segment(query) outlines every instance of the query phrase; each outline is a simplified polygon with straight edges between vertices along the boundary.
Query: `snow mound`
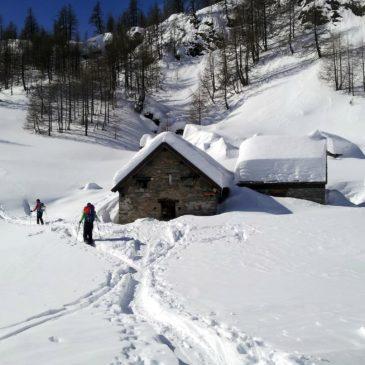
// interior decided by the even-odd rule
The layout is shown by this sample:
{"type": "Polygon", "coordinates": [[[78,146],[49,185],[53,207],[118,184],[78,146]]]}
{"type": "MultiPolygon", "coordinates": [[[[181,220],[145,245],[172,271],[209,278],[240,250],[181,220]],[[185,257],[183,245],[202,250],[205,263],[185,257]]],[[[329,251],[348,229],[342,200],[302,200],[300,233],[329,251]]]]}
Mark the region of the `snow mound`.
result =
{"type": "Polygon", "coordinates": [[[167,106],[162,103],[158,101],[154,98],[150,96],[146,96],[146,100],[145,101],[143,110],[143,114],[151,119],[156,122],[157,121],[162,122],[167,120],[168,119],[167,115],[170,110],[167,106]]]}
{"type": "Polygon", "coordinates": [[[97,204],[96,208],[98,216],[101,220],[102,222],[107,223],[118,223],[119,219],[119,197],[114,194],[110,194],[109,196],[105,198],[105,200],[97,204]]]}
{"type": "Polygon", "coordinates": [[[326,204],[328,205],[339,206],[348,207],[352,207],[355,205],[349,201],[342,193],[343,192],[333,189],[335,190],[329,189],[331,190],[327,190],[326,204]]]}
{"type": "Polygon", "coordinates": [[[141,27],[135,26],[134,25],[128,32],[129,37],[133,38],[138,37],[143,37],[145,34],[145,29],[141,27]]]}
{"type": "Polygon", "coordinates": [[[197,147],[204,151],[208,150],[211,146],[212,143],[217,141],[221,138],[218,135],[213,132],[207,131],[205,130],[201,127],[197,125],[187,124],[184,130],[183,138],[185,139],[197,147]]]}
{"type": "Polygon", "coordinates": [[[199,169],[218,185],[222,188],[230,186],[232,179],[231,173],[211,157],[181,137],[171,132],[165,132],[158,135],[143,148],[118,172],[116,174],[114,178],[115,186],[130,174],[139,164],[162,144],[165,143],[167,144],[191,162],[195,166],[199,169]]]}
{"type": "Polygon", "coordinates": [[[341,157],[356,158],[361,158],[361,159],[365,158],[364,154],[358,146],[350,141],[344,138],[337,135],[318,130],[310,134],[310,137],[317,140],[327,140],[327,149],[331,154],[341,155],[341,157]]]}
{"type": "Polygon", "coordinates": [[[281,136],[277,135],[267,135],[263,136],[257,135],[244,141],[241,145],[238,158],[235,169],[235,182],[264,182],[268,183],[273,182],[326,182],[327,178],[327,159],[326,155],[327,149],[325,140],[316,140],[306,137],[281,136]]]}
{"type": "Polygon", "coordinates": [[[365,338],[365,327],[363,326],[358,329],[358,333],[361,337],[365,338]]]}
{"type": "Polygon", "coordinates": [[[142,148],[144,147],[154,139],[155,135],[149,134],[144,134],[141,138],[140,143],[140,147],[142,148]]]}
{"type": "Polygon", "coordinates": [[[93,182],[90,182],[88,183],[81,189],[86,190],[99,190],[103,189],[102,187],[97,184],[93,182]]]}
{"type": "Polygon", "coordinates": [[[331,188],[335,190],[340,191],[343,196],[350,202],[355,205],[359,206],[365,204],[365,181],[352,181],[348,182],[340,182],[332,185],[331,188]]]}
{"type": "Polygon", "coordinates": [[[238,149],[226,142],[224,138],[213,132],[205,130],[203,127],[195,125],[187,124],[184,130],[183,138],[185,139],[195,146],[207,153],[214,158],[218,160],[228,158],[237,157],[238,149]]]}
{"type": "Polygon", "coordinates": [[[289,214],[293,214],[290,210],[281,204],[274,198],[270,196],[262,194],[248,188],[243,188],[235,186],[230,191],[229,197],[225,200],[221,206],[221,213],[232,212],[261,212],[276,215],[289,214]]]}

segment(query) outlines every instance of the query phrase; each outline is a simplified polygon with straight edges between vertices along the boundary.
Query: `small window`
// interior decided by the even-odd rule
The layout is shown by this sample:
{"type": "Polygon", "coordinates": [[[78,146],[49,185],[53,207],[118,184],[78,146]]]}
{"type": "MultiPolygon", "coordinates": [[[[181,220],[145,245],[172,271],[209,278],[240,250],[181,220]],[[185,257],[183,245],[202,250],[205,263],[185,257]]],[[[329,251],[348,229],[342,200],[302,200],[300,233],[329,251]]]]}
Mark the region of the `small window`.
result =
{"type": "Polygon", "coordinates": [[[195,174],[189,174],[189,175],[181,177],[181,182],[182,180],[184,186],[190,187],[194,186],[199,178],[199,175],[195,174]]]}
{"type": "Polygon", "coordinates": [[[139,177],[135,177],[136,183],[138,189],[142,189],[144,190],[148,188],[148,185],[151,179],[150,177],[138,176],[139,177]]]}

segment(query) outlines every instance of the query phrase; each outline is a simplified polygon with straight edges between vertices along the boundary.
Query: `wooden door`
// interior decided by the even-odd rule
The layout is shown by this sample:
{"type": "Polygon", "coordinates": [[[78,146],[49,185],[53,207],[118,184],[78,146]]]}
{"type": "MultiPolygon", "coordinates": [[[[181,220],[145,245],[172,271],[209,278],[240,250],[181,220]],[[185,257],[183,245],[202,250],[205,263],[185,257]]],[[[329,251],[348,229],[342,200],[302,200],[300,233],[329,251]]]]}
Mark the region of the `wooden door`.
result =
{"type": "Polygon", "coordinates": [[[160,219],[166,221],[176,218],[176,202],[173,200],[167,199],[163,199],[165,200],[160,200],[161,208],[161,215],[160,219]]]}

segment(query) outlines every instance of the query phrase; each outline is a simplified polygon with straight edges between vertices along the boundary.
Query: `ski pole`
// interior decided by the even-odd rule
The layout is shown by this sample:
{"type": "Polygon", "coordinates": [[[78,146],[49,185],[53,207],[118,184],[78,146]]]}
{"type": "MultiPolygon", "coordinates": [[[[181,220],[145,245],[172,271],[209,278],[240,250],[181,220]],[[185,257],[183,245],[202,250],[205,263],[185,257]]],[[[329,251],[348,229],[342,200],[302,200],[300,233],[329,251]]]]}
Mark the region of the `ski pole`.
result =
{"type": "Polygon", "coordinates": [[[79,222],[77,230],[76,242],[78,242],[78,238],[81,225],[81,223],[79,222]]]}
{"type": "Polygon", "coordinates": [[[47,219],[49,223],[50,227],[50,229],[52,229],[52,225],[51,221],[48,216],[47,211],[45,208],[44,212],[45,216],[47,219]]]}
{"type": "Polygon", "coordinates": [[[101,240],[100,228],[99,227],[98,221],[96,221],[96,224],[98,232],[99,240],[101,240]]]}

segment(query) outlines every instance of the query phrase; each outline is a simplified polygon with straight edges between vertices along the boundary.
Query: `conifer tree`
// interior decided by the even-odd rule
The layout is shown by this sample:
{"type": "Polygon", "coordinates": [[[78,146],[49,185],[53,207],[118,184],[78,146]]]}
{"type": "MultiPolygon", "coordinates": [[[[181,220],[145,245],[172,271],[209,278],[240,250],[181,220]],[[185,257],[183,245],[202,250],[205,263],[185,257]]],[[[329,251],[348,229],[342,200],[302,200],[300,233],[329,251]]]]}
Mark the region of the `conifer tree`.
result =
{"type": "Polygon", "coordinates": [[[115,31],[116,26],[114,17],[112,16],[114,15],[109,14],[106,25],[106,31],[110,33],[114,33],[115,31]]]}
{"type": "Polygon", "coordinates": [[[27,40],[31,40],[36,36],[39,31],[39,26],[37,21],[33,13],[32,8],[29,8],[24,22],[24,26],[20,37],[23,39],[27,40]]]}
{"type": "Polygon", "coordinates": [[[331,11],[331,6],[329,0],[324,1],[314,0],[300,0],[300,6],[301,6],[299,18],[302,22],[305,25],[313,30],[314,37],[315,41],[315,45],[319,59],[322,57],[322,53],[319,38],[319,27],[329,22],[329,15],[331,11]]]}
{"type": "Polygon", "coordinates": [[[1,14],[0,16],[0,41],[3,40],[3,30],[4,32],[3,24],[3,20],[1,14]]]}
{"type": "Polygon", "coordinates": [[[129,25],[130,27],[134,27],[138,25],[138,9],[137,0],[130,0],[129,6],[128,9],[129,25]]]}
{"type": "Polygon", "coordinates": [[[56,20],[54,24],[54,31],[55,35],[58,39],[62,39],[64,43],[66,43],[73,39],[77,38],[77,28],[78,22],[72,6],[70,4],[66,6],[63,6],[59,12],[56,20]]]}
{"type": "Polygon", "coordinates": [[[94,26],[96,34],[103,34],[105,29],[102,11],[100,3],[98,0],[94,7],[91,15],[89,21],[90,24],[94,26]]]}
{"type": "Polygon", "coordinates": [[[5,27],[3,32],[3,36],[2,36],[4,40],[15,39],[17,38],[17,29],[16,25],[12,22],[11,22],[6,26],[8,27],[5,27]]]}

